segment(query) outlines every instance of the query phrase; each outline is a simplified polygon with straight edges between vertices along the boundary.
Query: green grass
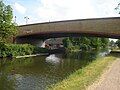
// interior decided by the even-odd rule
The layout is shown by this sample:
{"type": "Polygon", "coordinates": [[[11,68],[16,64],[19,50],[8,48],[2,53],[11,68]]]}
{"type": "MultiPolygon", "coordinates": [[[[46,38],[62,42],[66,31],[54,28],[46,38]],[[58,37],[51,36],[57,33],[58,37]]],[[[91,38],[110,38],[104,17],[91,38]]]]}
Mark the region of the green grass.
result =
{"type": "Polygon", "coordinates": [[[78,70],[65,79],[63,81],[51,86],[52,87],[47,88],[50,90],[85,90],[87,86],[88,86],[94,82],[102,73],[105,68],[107,68],[107,66],[113,62],[116,58],[111,56],[107,56],[109,57],[99,58],[92,62],[88,65],[86,67],[82,67],[84,68],[78,70]]]}

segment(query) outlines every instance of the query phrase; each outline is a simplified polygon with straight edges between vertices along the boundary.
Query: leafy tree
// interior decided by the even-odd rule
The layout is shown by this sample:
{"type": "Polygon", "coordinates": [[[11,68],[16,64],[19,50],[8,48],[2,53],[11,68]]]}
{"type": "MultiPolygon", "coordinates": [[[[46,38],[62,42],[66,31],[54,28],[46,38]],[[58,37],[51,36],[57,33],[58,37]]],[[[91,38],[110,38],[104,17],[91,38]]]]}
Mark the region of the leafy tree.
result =
{"type": "Polygon", "coordinates": [[[63,42],[62,40],[64,47],[68,48],[68,47],[72,46],[72,39],[68,38],[64,38],[66,39],[63,39],[63,42]]]}
{"type": "Polygon", "coordinates": [[[120,40],[119,38],[116,42],[117,45],[120,49],[120,40]]]}
{"type": "Polygon", "coordinates": [[[7,42],[7,39],[13,37],[17,32],[17,26],[16,28],[15,23],[12,22],[13,15],[12,12],[13,14],[12,9],[10,5],[6,5],[2,2],[4,1],[0,1],[0,42],[7,42]]]}
{"type": "Polygon", "coordinates": [[[79,44],[80,42],[79,46],[80,44],[80,49],[85,50],[91,49],[90,48],[90,39],[87,37],[80,37],[79,42],[80,40],[79,44]]]}
{"type": "Polygon", "coordinates": [[[115,43],[112,39],[110,42],[110,47],[114,47],[115,45],[115,43]]]}
{"type": "Polygon", "coordinates": [[[106,49],[108,47],[109,43],[109,39],[105,38],[91,37],[84,37],[80,36],[82,37],[77,38],[79,37],[75,38],[77,37],[71,37],[63,39],[63,43],[64,47],[68,48],[68,49],[72,48],[70,49],[80,49],[84,50],[99,49],[106,49]]]}
{"type": "Polygon", "coordinates": [[[107,38],[101,38],[101,44],[103,48],[107,48],[109,45],[109,39],[107,38]]]}
{"type": "Polygon", "coordinates": [[[94,37],[95,38],[92,37],[90,38],[91,42],[90,46],[95,49],[100,49],[102,43],[100,38],[94,37]]]}

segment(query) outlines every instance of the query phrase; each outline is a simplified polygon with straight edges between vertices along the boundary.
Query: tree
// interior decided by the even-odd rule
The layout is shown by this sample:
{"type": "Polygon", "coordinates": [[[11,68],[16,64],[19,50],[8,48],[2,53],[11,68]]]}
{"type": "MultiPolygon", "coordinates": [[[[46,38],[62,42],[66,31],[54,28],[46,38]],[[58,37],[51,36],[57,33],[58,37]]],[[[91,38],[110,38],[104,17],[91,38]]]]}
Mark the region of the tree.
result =
{"type": "Polygon", "coordinates": [[[10,5],[6,5],[2,2],[4,1],[0,1],[0,42],[5,42],[3,43],[7,42],[7,39],[13,37],[17,32],[17,26],[16,28],[15,23],[12,22],[13,14],[12,9],[10,5]]]}
{"type": "Polygon", "coordinates": [[[90,48],[90,39],[87,37],[80,37],[79,39],[79,43],[80,49],[85,50],[89,50],[90,48]]]}
{"type": "Polygon", "coordinates": [[[118,3],[117,8],[116,6],[115,10],[118,10],[119,15],[120,13],[120,3],[118,3]]]}
{"type": "Polygon", "coordinates": [[[120,40],[119,38],[116,42],[117,45],[120,49],[120,40]]]}
{"type": "Polygon", "coordinates": [[[72,46],[72,38],[68,38],[70,37],[63,39],[63,42],[62,40],[64,47],[66,47],[67,48],[72,46]]]}
{"type": "Polygon", "coordinates": [[[110,47],[114,47],[115,45],[115,43],[112,39],[110,42],[110,47]]]}
{"type": "Polygon", "coordinates": [[[101,44],[103,48],[107,48],[109,45],[109,39],[107,38],[101,38],[101,44]]]}
{"type": "Polygon", "coordinates": [[[79,37],[70,37],[63,39],[63,43],[64,47],[69,48],[71,47],[75,49],[87,50],[96,49],[96,50],[103,49],[107,49],[109,44],[109,39],[108,38],[104,38],[92,37],[87,37],[81,36],[79,37]]]}
{"type": "Polygon", "coordinates": [[[102,45],[102,43],[101,38],[95,37],[93,38],[92,36],[90,39],[91,43],[90,46],[95,49],[100,49],[102,45]]]}

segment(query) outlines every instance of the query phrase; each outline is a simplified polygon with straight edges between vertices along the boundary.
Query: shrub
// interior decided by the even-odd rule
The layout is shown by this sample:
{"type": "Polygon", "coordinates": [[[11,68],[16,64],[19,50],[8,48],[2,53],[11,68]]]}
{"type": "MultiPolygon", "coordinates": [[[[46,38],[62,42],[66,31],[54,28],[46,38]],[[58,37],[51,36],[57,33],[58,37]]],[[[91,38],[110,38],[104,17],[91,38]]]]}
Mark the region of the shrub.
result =
{"type": "Polygon", "coordinates": [[[10,56],[14,57],[15,56],[28,55],[32,54],[34,50],[34,46],[27,44],[0,44],[0,57],[12,57],[10,56]]]}
{"type": "Polygon", "coordinates": [[[49,51],[49,50],[45,48],[38,47],[28,44],[8,44],[0,43],[0,57],[10,57],[21,56],[33,54],[44,53],[50,52],[49,51]]]}

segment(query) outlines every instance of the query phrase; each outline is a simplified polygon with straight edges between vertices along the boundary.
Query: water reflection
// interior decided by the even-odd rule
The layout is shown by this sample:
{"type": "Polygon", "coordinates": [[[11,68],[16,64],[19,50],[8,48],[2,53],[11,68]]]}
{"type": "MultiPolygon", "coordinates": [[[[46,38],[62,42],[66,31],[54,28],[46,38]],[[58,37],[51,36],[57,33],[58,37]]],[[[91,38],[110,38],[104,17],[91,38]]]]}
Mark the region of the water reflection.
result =
{"type": "Polygon", "coordinates": [[[5,58],[3,62],[3,60],[0,60],[0,90],[15,90],[15,85],[16,87],[14,78],[11,78],[11,74],[9,73],[11,69],[10,67],[8,68],[5,67],[9,64],[6,63],[7,61],[5,58]]]}
{"type": "Polygon", "coordinates": [[[61,54],[55,55],[55,54],[48,56],[43,56],[27,58],[15,59],[1,59],[0,62],[0,90],[15,90],[13,89],[22,90],[43,90],[50,85],[60,81],[65,78],[70,74],[75,71],[85,66],[90,62],[94,60],[99,54],[100,56],[99,52],[93,51],[91,52],[80,52],[61,54]]]}
{"type": "Polygon", "coordinates": [[[54,64],[60,63],[60,58],[58,58],[55,54],[51,54],[53,55],[48,55],[50,56],[46,57],[46,62],[54,64]]]}

